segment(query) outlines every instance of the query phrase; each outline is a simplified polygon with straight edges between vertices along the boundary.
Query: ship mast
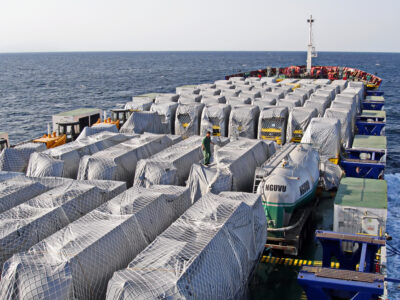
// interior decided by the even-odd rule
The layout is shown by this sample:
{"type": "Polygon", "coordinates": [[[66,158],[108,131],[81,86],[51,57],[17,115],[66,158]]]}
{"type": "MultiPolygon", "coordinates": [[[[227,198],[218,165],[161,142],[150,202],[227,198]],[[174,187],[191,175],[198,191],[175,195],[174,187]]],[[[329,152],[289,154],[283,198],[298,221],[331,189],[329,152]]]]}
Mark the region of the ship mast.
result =
{"type": "Polygon", "coordinates": [[[317,55],[315,51],[315,47],[313,46],[312,35],[312,25],[315,20],[312,17],[312,15],[310,15],[310,18],[306,20],[309,24],[309,39],[307,55],[307,72],[309,72],[311,71],[312,63],[312,59],[313,57],[317,57],[317,55]]]}

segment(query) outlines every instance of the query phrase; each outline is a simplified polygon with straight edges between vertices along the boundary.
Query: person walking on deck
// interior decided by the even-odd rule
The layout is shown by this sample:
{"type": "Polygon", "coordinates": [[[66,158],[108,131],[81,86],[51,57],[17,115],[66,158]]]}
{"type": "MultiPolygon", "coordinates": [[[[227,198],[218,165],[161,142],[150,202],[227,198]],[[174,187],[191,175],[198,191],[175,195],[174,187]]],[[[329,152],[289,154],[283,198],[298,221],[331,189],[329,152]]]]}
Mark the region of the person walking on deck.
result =
{"type": "Polygon", "coordinates": [[[211,136],[210,138],[211,133],[212,132],[208,131],[202,141],[202,147],[204,158],[204,165],[209,165],[211,156],[211,151],[210,144],[212,143],[211,140],[211,136]]]}

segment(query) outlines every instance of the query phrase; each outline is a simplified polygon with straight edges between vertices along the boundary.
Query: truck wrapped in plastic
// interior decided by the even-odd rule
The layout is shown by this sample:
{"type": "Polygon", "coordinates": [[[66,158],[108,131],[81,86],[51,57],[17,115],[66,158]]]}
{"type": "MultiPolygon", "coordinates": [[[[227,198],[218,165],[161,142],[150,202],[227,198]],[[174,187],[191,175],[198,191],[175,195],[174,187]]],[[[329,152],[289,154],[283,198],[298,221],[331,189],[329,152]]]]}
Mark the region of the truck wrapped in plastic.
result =
{"type": "Polygon", "coordinates": [[[226,99],[225,96],[215,95],[217,96],[203,96],[201,100],[201,104],[202,103],[206,105],[218,104],[222,104],[226,103],[226,99]]]}
{"type": "Polygon", "coordinates": [[[332,81],[331,85],[334,86],[339,87],[339,89],[338,93],[340,93],[346,88],[348,83],[347,80],[335,80],[333,81],[332,81]]]}
{"type": "Polygon", "coordinates": [[[240,98],[250,98],[252,99],[261,98],[261,92],[259,90],[255,90],[245,91],[242,90],[242,91],[239,95],[240,98]]]}
{"type": "Polygon", "coordinates": [[[34,159],[29,160],[29,175],[58,176],[60,173],[59,166],[60,168],[60,159],[63,163],[62,176],[64,177],[76,179],[80,160],[85,155],[91,155],[97,152],[132,138],[132,135],[119,134],[108,132],[103,132],[98,134],[97,134],[78,140],[44,151],[40,157],[41,162],[35,162],[34,159]]]}
{"type": "Polygon", "coordinates": [[[293,91],[293,93],[298,94],[304,95],[305,93],[307,96],[308,99],[314,91],[312,88],[309,88],[304,86],[299,88],[298,88],[293,91]]]}
{"type": "Polygon", "coordinates": [[[277,103],[275,104],[278,106],[284,106],[290,108],[296,107],[300,107],[301,105],[301,101],[298,99],[291,99],[285,98],[283,99],[278,99],[277,103]]]}
{"type": "Polygon", "coordinates": [[[252,191],[255,169],[265,162],[269,157],[275,153],[276,149],[276,144],[271,141],[263,141],[244,138],[240,138],[229,143],[229,144],[215,151],[214,162],[210,166],[206,166],[199,164],[194,164],[191,170],[187,184],[190,188],[193,201],[197,201],[202,196],[209,192],[216,194],[225,191],[235,191],[250,192],[252,191]]]}
{"type": "Polygon", "coordinates": [[[201,101],[202,97],[202,95],[192,94],[180,94],[178,101],[179,104],[188,104],[197,103],[201,101]]]}
{"type": "Polygon", "coordinates": [[[224,96],[227,98],[230,97],[238,97],[240,93],[240,91],[237,91],[233,89],[221,89],[221,94],[219,95],[224,96]]]}
{"type": "Polygon", "coordinates": [[[153,100],[151,98],[147,97],[132,97],[132,101],[126,103],[124,108],[127,109],[134,111],[149,111],[152,104],[153,104],[153,100]]]}
{"type": "Polygon", "coordinates": [[[30,156],[32,153],[45,151],[47,146],[43,143],[23,143],[25,144],[18,145],[12,148],[7,148],[3,149],[0,153],[0,171],[21,172],[25,173],[28,167],[30,156]]]}
{"type": "Polygon", "coordinates": [[[125,183],[119,182],[106,181],[93,183],[73,181],[66,181],[65,183],[39,195],[4,212],[0,214],[0,225],[2,229],[0,232],[0,269],[4,262],[14,254],[20,252],[25,251],[35,244],[89,212],[126,189],[125,183]]]}
{"type": "Polygon", "coordinates": [[[158,94],[153,102],[157,104],[167,102],[177,102],[180,96],[177,94],[170,93],[167,93],[163,94],[158,94]]]}
{"type": "Polygon", "coordinates": [[[292,93],[294,92],[287,94],[284,99],[287,100],[299,100],[301,103],[300,107],[301,106],[303,106],[305,101],[309,98],[308,97],[306,93],[292,93]]]}
{"type": "Polygon", "coordinates": [[[61,159],[57,159],[46,153],[36,153],[36,152],[31,154],[31,155],[26,173],[27,176],[38,177],[64,177],[64,161],[61,159]]]}
{"type": "Polygon", "coordinates": [[[318,112],[318,117],[323,117],[324,114],[326,109],[328,108],[330,103],[328,100],[324,100],[316,98],[311,98],[305,102],[303,107],[307,108],[316,109],[318,112]]]}
{"type": "Polygon", "coordinates": [[[195,85],[183,85],[185,86],[177,87],[176,88],[176,94],[183,95],[181,94],[186,94],[188,95],[193,94],[197,94],[197,96],[200,92],[200,89],[195,85]]]}
{"type": "Polygon", "coordinates": [[[252,102],[252,105],[260,107],[259,108],[261,112],[264,108],[271,106],[275,106],[276,104],[276,100],[274,99],[269,100],[264,98],[260,98],[260,100],[257,99],[252,102]]]}
{"type": "Polygon", "coordinates": [[[176,112],[175,127],[175,134],[183,136],[185,138],[194,135],[199,135],[200,130],[201,116],[204,105],[203,103],[194,103],[192,104],[179,104],[176,112]]]}
{"type": "Polygon", "coordinates": [[[360,101],[358,96],[357,95],[349,94],[340,94],[335,97],[335,101],[345,102],[349,102],[353,103],[354,102],[356,107],[356,111],[359,115],[361,112],[362,108],[361,101],[360,101]]]}
{"type": "Polygon", "coordinates": [[[333,161],[337,161],[339,157],[340,152],[341,138],[341,128],[339,119],[329,118],[313,118],[310,123],[303,136],[301,143],[311,144],[316,147],[318,147],[321,159],[321,161],[329,160],[333,161]]]}
{"type": "Polygon", "coordinates": [[[135,173],[137,162],[141,159],[148,158],[153,155],[180,141],[182,137],[175,137],[164,135],[145,134],[139,137],[131,139],[96,153],[90,156],[84,156],[80,162],[77,179],[82,180],[109,180],[122,181],[126,182],[128,187],[132,185],[135,173]]]}
{"type": "Polygon", "coordinates": [[[202,144],[202,137],[198,136],[192,136],[158,153],[147,159],[143,159],[138,162],[135,175],[134,186],[141,186],[146,187],[159,184],[168,185],[179,185],[184,186],[189,174],[192,164],[199,162],[203,157],[201,146],[202,144]]]}
{"type": "Polygon", "coordinates": [[[32,247],[27,251],[15,255],[5,263],[0,289],[0,298],[5,299],[25,299],[29,298],[52,299],[105,299],[107,284],[114,272],[126,267],[135,257],[184,212],[190,207],[191,203],[188,188],[173,186],[153,186],[149,188],[132,188],[105,203],[32,247]]]}
{"type": "Polygon", "coordinates": [[[286,140],[288,142],[300,142],[302,138],[305,131],[310,123],[312,118],[318,117],[318,112],[315,108],[299,107],[294,107],[290,109],[288,118],[286,140]]]}
{"type": "Polygon", "coordinates": [[[216,88],[216,84],[214,83],[205,83],[197,85],[197,88],[200,89],[200,93],[205,90],[213,90],[211,89],[217,90],[216,88]]]}
{"type": "Polygon", "coordinates": [[[287,123],[289,112],[288,107],[273,106],[271,107],[266,107],[261,111],[258,123],[258,133],[257,135],[258,139],[274,141],[281,145],[285,144],[286,140],[286,135],[287,123]]]}
{"type": "Polygon", "coordinates": [[[231,109],[230,105],[222,104],[216,104],[218,105],[206,106],[203,110],[201,120],[201,124],[200,135],[204,137],[209,130],[213,136],[219,136],[226,137],[228,136],[229,118],[230,113],[231,109]]]}
{"type": "Polygon", "coordinates": [[[152,112],[156,112],[160,117],[161,123],[163,127],[163,132],[161,133],[169,134],[173,134],[174,132],[174,127],[176,111],[178,106],[178,103],[170,102],[166,102],[164,103],[158,103],[153,104],[150,110],[152,112]]]}
{"type": "Polygon", "coordinates": [[[219,195],[207,194],[187,210],[184,214],[159,236],[124,269],[115,273],[109,283],[107,289],[107,299],[187,299],[191,298],[200,299],[244,299],[248,293],[248,284],[265,245],[266,235],[266,221],[260,197],[254,194],[224,192],[219,195]]]}
{"type": "Polygon", "coordinates": [[[124,123],[120,130],[121,133],[130,134],[141,134],[145,132],[158,134],[163,133],[164,128],[163,127],[160,116],[156,112],[144,111],[138,111],[132,113],[128,120],[124,123]]]}
{"type": "Polygon", "coordinates": [[[252,99],[248,97],[227,97],[226,99],[226,103],[232,106],[232,107],[236,106],[245,105],[250,105],[252,103],[252,99]]]}
{"type": "Polygon", "coordinates": [[[205,89],[200,91],[200,95],[202,95],[202,97],[209,96],[219,96],[221,94],[221,90],[219,89],[205,89]]]}
{"type": "Polygon", "coordinates": [[[231,113],[229,119],[229,124],[228,137],[238,137],[257,138],[257,127],[258,119],[260,114],[260,110],[258,106],[253,106],[250,105],[246,106],[238,106],[232,107],[231,113]]]}
{"type": "Polygon", "coordinates": [[[76,140],[79,140],[85,138],[85,137],[100,133],[101,132],[110,132],[117,133],[119,132],[117,126],[114,124],[109,124],[101,123],[99,124],[95,124],[91,127],[85,127],[79,135],[76,140]]]}
{"type": "Polygon", "coordinates": [[[352,117],[351,112],[344,108],[330,108],[325,111],[324,117],[327,118],[333,118],[338,119],[340,120],[341,128],[341,144],[343,148],[349,148],[351,145],[354,133],[352,127],[352,117]]]}

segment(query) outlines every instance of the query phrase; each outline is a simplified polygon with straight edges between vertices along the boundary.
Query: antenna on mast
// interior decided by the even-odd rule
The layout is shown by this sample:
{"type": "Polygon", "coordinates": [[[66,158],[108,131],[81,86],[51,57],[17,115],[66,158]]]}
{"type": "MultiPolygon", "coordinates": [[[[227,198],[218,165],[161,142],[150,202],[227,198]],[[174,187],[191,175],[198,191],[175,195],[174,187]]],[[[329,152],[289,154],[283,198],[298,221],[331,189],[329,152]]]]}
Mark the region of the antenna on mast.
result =
{"type": "Polygon", "coordinates": [[[307,55],[307,72],[309,72],[311,71],[312,63],[312,58],[317,57],[317,54],[313,45],[312,34],[312,25],[315,20],[312,17],[312,15],[310,15],[310,18],[306,20],[309,24],[309,39],[307,55]]]}

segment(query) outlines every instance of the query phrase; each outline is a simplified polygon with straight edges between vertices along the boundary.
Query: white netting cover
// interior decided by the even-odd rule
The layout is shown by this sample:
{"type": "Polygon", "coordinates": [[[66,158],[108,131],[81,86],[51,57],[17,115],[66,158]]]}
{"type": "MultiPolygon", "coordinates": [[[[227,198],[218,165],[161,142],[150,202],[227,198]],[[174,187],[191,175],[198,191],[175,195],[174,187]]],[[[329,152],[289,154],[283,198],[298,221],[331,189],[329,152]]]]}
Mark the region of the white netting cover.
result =
{"type": "Polygon", "coordinates": [[[132,261],[126,269],[116,272],[109,282],[107,289],[107,299],[215,299],[244,299],[247,293],[247,286],[265,245],[266,235],[266,220],[260,197],[254,194],[224,192],[219,195],[208,194],[198,201],[132,261]]]}
{"type": "Polygon", "coordinates": [[[240,91],[235,91],[237,90],[227,88],[223,89],[221,87],[221,94],[220,94],[221,96],[230,97],[238,97],[238,96],[240,93],[240,91]]]}
{"type": "Polygon", "coordinates": [[[199,135],[202,111],[204,107],[204,103],[195,103],[191,104],[179,104],[176,112],[175,127],[175,134],[183,136],[185,138],[194,135],[199,135]]]}
{"type": "Polygon", "coordinates": [[[91,136],[83,138],[78,141],[74,141],[45,151],[42,153],[46,155],[40,156],[42,163],[35,163],[33,160],[29,162],[29,174],[35,174],[37,175],[42,173],[46,176],[58,176],[58,168],[50,166],[54,164],[59,164],[58,160],[62,160],[64,164],[62,173],[64,177],[71,178],[76,178],[81,157],[87,155],[91,155],[97,152],[105,149],[132,138],[132,135],[127,135],[116,133],[106,132],[102,132],[91,136]],[[53,167],[56,172],[49,174],[53,167]],[[53,159],[48,158],[47,154],[53,158],[53,159]]]}
{"type": "Polygon", "coordinates": [[[261,98],[260,99],[256,99],[254,100],[267,101],[274,101],[276,102],[272,105],[275,105],[278,98],[279,100],[279,98],[276,94],[268,93],[270,92],[267,92],[263,93],[261,98]]]}
{"type": "Polygon", "coordinates": [[[107,131],[108,132],[118,133],[118,130],[115,124],[111,124],[99,123],[101,124],[96,124],[91,127],[85,127],[79,135],[77,139],[78,140],[79,140],[88,136],[89,136],[103,132],[107,131]]]}
{"type": "Polygon", "coordinates": [[[201,90],[200,91],[215,89],[216,89],[216,84],[214,83],[205,83],[197,85],[197,88],[201,90]]]}
{"type": "Polygon", "coordinates": [[[190,187],[192,198],[195,201],[205,194],[209,192],[217,194],[223,191],[237,191],[250,192],[252,188],[253,184],[255,169],[263,164],[276,150],[276,144],[270,141],[266,142],[264,141],[242,138],[231,142],[222,148],[218,149],[215,153],[215,162],[208,166],[196,164],[192,167],[187,184],[190,187]]]}
{"type": "MultiPolygon", "coordinates": [[[[271,92],[274,93],[279,93],[277,94],[281,93],[285,96],[287,94],[293,91],[292,88],[293,87],[287,86],[283,86],[279,87],[276,87],[272,88],[271,92]]],[[[281,98],[283,98],[282,96],[281,98]]]]}
{"type": "Polygon", "coordinates": [[[325,113],[324,117],[327,118],[332,118],[339,119],[341,124],[341,143],[344,148],[350,148],[353,137],[352,122],[352,117],[351,112],[344,108],[330,108],[325,111],[325,113]]]}
{"type": "Polygon", "coordinates": [[[135,111],[149,111],[152,104],[153,104],[153,100],[151,98],[145,97],[132,97],[132,101],[125,104],[125,109],[129,109],[135,111]]]}
{"type": "Polygon", "coordinates": [[[307,98],[307,94],[297,93],[290,93],[285,96],[284,100],[288,100],[295,101],[297,100],[300,101],[300,106],[302,106],[307,98]]]}
{"type": "Polygon", "coordinates": [[[181,87],[176,87],[176,93],[181,95],[184,94],[198,94],[200,93],[200,89],[195,86],[183,86],[181,87]]]}
{"type": "Polygon", "coordinates": [[[275,98],[276,99],[280,99],[285,97],[285,96],[284,92],[275,90],[270,92],[265,92],[262,96],[262,98],[271,97],[275,98]]]}
{"type": "Polygon", "coordinates": [[[140,160],[137,165],[134,182],[134,186],[143,186],[147,187],[155,184],[178,185],[184,186],[188,176],[192,165],[198,162],[204,157],[201,149],[202,137],[196,136],[192,136],[158,153],[147,159],[140,160]]]}
{"type": "Polygon", "coordinates": [[[200,135],[204,137],[209,130],[213,135],[217,134],[216,135],[220,134],[220,136],[225,137],[227,136],[228,132],[229,116],[231,109],[230,105],[222,104],[217,104],[219,105],[206,106],[203,110],[201,118],[201,122],[200,135]]]}
{"type": "Polygon", "coordinates": [[[0,297],[4,299],[30,299],[34,298],[47,299],[105,299],[107,284],[114,272],[126,267],[140,252],[182,214],[191,204],[189,192],[186,187],[166,186],[154,186],[150,188],[132,188],[109,201],[35,245],[27,251],[15,255],[5,264],[0,288],[0,297]]]}
{"type": "Polygon", "coordinates": [[[210,104],[221,104],[226,103],[226,99],[225,96],[222,96],[217,95],[213,96],[203,96],[201,100],[201,103],[204,103],[205,105],[210,104]]]}
{"type": "Polygon", "coordinates": [[[141,134],[145,132],[152,133],[163,133],[163,125],[161,122],[161,118],[156,112],[144,111],[138,111],[132,113],[128,120],[124,123],[120,130],[121,133],[132,134],[136,133],[141,134]]]}
{"type": "Polygon", "coordinates": [[[220,89],[216,89],[212,88],[213,89],[209,88],[211,89],[202,89],[200,93],[200,95],[204,96],[201,98],[203,99],[204,97],[205,96],[216,96],[220,95],[221,91],[220,89]]]}
{"type": "Polygon", "coordinates": [[[290,108],[296,107],[300,107],[301,105],[301,101],[297,99],[290,99],[286,98],[284,99],[278,99],[277,103],[275,104],[278,106],[284,106],[290,108]]]}
{"type": "Polygon", "coordinates": [[[232,97],[228,97],[227,100],[227,104],[228,104],[232,107],[239,106],[243,106],[250,105],[252,103],[252,99],[250,98],[246,98],[232,97]]]}
{"type": "Polygon", "coordinates": [[[0,171],[22,172],[25,173],[27,169],[30,157],[31,154],[35,152],[41,152],[47,149],[45,143],[26,143],[13,147],[15,148],[6,148],[1,151],[0,156],[0,171]]]}
{"type": "Polygon", "coordinates": [[[172,139],[167,135],[144,134],[142,136],[128,140],[90,156],[84,156],[80,162],[77,179],[82,180],[91,180],[95,179],[100,180],[112,180],[123,181],[127,183],[128,187],[132,185],[135,173],[137,162],[141,159],[149,158],[151,156],[169,147],[180,140],[176,139],[172,139]]]}
{"type": "Polygon", "coordinates": [[[229,119],[229,137],[239,137],[256,138],[257,134],[257,126],[260,110],[258,106],[252,106],[236,106],[232,108],[229,119]]]}
{"type": "Polygon", "coordinates": [[[178,103],[181,104],[189,104],[197,102],[200,102],[202,98],[202,95],[192,94],[180,94],[180,98],[178,99],[178,103]]]}
{"type": "Polygon", "coordinates": [[[175,94],[171,94],[165,93],[167,94],[160,94],[156,96],[154,103],[159,104],[157,103],[170,102],[177,102],[179,98],[179,95],[175,94]]]}
{"type": "Polygon", "coordinates": [[[340,182],[341,179],[344,174],[344,173],[340,166],[333,163],[328,160],[324,160],[326,161],[321,162],[320,169],[321,176],[323,186],[325,190],[330,190],[339,186],[340,182]]]}
{"type": "Polygon", "coordinates": [[[351,82],[350,80],[349,85],[349,86],[340,93],[343,94],[349,94],[354,95],[355,93],[358,97],[358,99],[359,101],[364,100],[364,84],[363,86],[362,82],[360,86],[354,86],[356,83],[356,85],[359,83],[355,82],[351,82]],[[353,84],[353,88],[352,86],[353,84]]]}
{"type": "Polygon", "coordinates": [[[257,98],[261,98],[261,90],[260,92],[257,88],[256,90],[243,91],[242,89],[242,91],[239,95],[239,97],[244,98],[250,98],[252,99],[257,98]]]}
{"type": "Polygon", "coordinates": [[[296,137],[301,139],[302,135],[303,134],[297,133],[294,131],[301,131],[304,133],[308,126],[311,121],[311,119],[318,116],[318,111],[314,108],[299,107],[295,107],[290,110],[288,120],[286,138],[287,142],[292,142],[292,138],[296,138],[296,137]]]}
{"type": "Polygon", "coordinates": [[[39,195],[4,212],[0,214],[0,226],[2,229],[0,232],[0,267],[2,267],[3,263],[14,254],[28,249],[35,244],[54,233],[68,224],[79,218],[108,200],[125,190],[125,183],[117,182],[98,182],[94,183],[74,181],[68,181],[63,184],[39,195]]]}
{"type": "Polygon", "coordinates": [[[168,134],[173,134],[174,132],[174,126],[176,110],[178,106],[178,104],[173,102],[167,102],[163,103],[153,104],[150,110],[150,111],[155,112],[160,116],[161,121],[163,128],[163,133],[168,134]]]}
{"type": "Polygon", "coordinates": [[[43,152],[41,153],[32,153],[29,162],[26,174],[27,176],[38,177],[63,177],[64,164],[64,160],[54,158],[48,154],[43,152]]]}
{"type": "Polygon", "coordinates": [[[302,87],[300,88],[296,88],[294,91],[295,94],[299,94],[303,95],[306,94],[307,96],[307,98],[315,91],[311,88],[306,87],[302,87]]]}
{"type": "Polygon", "coordinates": [[[326,109],[329,107],[329,101],[325,101],[318,99],[315,98],[311,99],[311,98],[304,103],[304,107],[309,108],[316,109],[318,112],[318,117],[323,117],[324,114],[326,109]]]}
{"type": "Polygon", "coordinates": [[[235,89],[238,91],[244,92],[248,92],[252,90],[254,86],[249,84],[249,82],[245,82],[241,84],[235,83],[235,89]]]}
{"type": "Polygon", "coordinates": [[[347,86],[347,80],[335,80],[330,84],[333,86],[338,86],[340,88],[340,92],[344,90],[347,86]]]}
{"type": "Polygon", "coordinates": [[[313,118],[310,123],[302,138],[301,143],[311,144],[314,146],[319,148],[320,157],[322,162],[330,158],[338,158],[340,153],[341,131],[340,122],[338,119],[328,118],[313,118]]]}
{"type": "Polygon", "coordinates": [[[270,107],[266,107],[261,111],[259,119],[258,127],[258,131],[257,138],[262,140],[263,136],[267,137],[271,137],[280,136],[283,145],[285,143],[286,137],[287,120],[288,120],[289,111],[287,107],[272,106],[270,107]],[[274,132],[274,129],[281,130],[280,132],[274,132]],[[266,129],[270,129],[270,131],[265,131],[266,129]]]}
{"type": "Polygon", "coordinates": [[[276,105],[276,99],[271,99],[269,100],[265,98],[256,98],[252,103],[252,105],[258,106],[260,109],[260,111],[267,107],[276,105]]]}
{"type": "Polygon", "coordinates": [[[357,113],[361,113],[361,102],[358,97],[357,95],[349,94],[340,94],[335,97],[335,101],[344,102],[354,103],[355,108],[356,106],[356,111],[357,113]]]}

